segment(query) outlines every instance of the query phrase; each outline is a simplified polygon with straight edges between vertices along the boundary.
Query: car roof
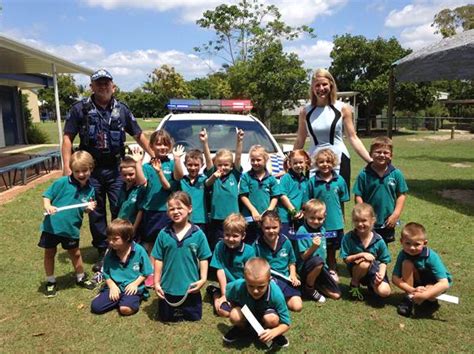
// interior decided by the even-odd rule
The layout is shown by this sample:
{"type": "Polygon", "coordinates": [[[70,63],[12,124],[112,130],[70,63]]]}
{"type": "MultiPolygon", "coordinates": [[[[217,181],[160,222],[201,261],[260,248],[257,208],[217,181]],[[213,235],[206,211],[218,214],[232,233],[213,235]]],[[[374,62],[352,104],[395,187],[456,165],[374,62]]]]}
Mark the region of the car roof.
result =
{"type": "Polygon", "coordinates": [[[256,121],[256,118],[250,115],[233,114],[221,113],[203,113],[197,112],[195,113],[184,113],[174,114],[172,113],[164,118],[163,120],[171,120],[175,121],[182,120],[192,120],[196,119],[205,120],[230,121],[256,121]]]}

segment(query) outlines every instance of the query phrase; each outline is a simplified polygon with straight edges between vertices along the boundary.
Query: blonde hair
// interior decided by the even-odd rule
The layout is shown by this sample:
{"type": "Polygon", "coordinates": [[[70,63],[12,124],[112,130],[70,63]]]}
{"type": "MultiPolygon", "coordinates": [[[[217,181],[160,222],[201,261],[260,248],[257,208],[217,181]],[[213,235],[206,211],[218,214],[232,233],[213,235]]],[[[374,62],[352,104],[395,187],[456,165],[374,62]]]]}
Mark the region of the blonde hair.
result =
{"type": "Polygon", "coordinates": [[[334,78],[331,73],[327,70],[322,68],[317,68],[319,69],[316,69],[312,77],[310,91],[311,104],[312,106],[316,106],[317,102],[317,98],[315,94],[314,95],[313,87],[315,80],[316,82],[317,77],[323,77],[329,80],[331,88],[330,93],[330,100],[329,104],[333,104],[336,102],[337,98],[337,86],[334,78]]]}
{"type": "Polygon", "coordinates": [[[219,149],[216,153],[213,159],[214,164],[216,161],[223,160],[230,160],[231,163],[233,163],[233,155],[231,151],[227,149],[219,149]]]}
{"type": "Polygon", "coordinates": [[[169,153],[172,149],[174,144],[174,141],[170,134],[165,130],[164,129],[160,129],[153,132],[150,137],[149,142],[149,146],[154,145],[158,142],[160,142],[169,147],[169,153]]]}
{"type": "Polygon", "coordinates": [[[249,157],[250,159],[250,155],[255,152],[256,153],[263,156],[265,163],[269,160],[269,155],[268,153],[262,145],[258,145],[258,144],[250,147],[249,152],[249,157]]]}
{"type": "Polygon", "coordinates": [[[373,208],[370,204],[365,203],[361,203],[355,205],[352,211],[352,219],[354,222],[354,219],[358,218],[363,214],[367,214],[373,219],[377,218],[373,208]]]}
{"type": "Polygon", "coordinates": [[[327,148],[326,148],[318,151],[315,155],[313,159],[313,162],[315,166],[319,157],[323,156],[324,157],[328,157],[330,160],[333,168],[337,166],[339,163],[338,157],[331,149],[327,148]]]}
{"type": "Polygon", "coordinates": [[[401,234],[401,238],[421,235],[426,241],[426,231],[423,225],[420,224],[415,222],[408,222],[402,229],[401,234]]]}
{"type": "Polygon", "coordinates": [[[134,234],[134,229],[132,224],[127,220],[117,218],[111,221],[111,222],[107,227],[106,232],[106,236],[109,237],[117,235],[125,242],[132,242],[134,234]]]}
{"type": "Polygon", "coordinates": [[[270,270],[270,266],[267,260],[263,258],[259,257],[253,257],[246,262],[244,268],[244,274],[245,278],[251,277],[255,279],[255,278],[259,278],[262,276],[267,276],[269,280],[271,275],[270,270]]]}
{"type": "Polygon", "coordinates": [[[372,153],[375,149],[380,148],[386,148],[390,149],[391,152],[393,152],[393,140],[386,136],[379,136],[375,138],[374,139],[370,146],[370,153],[372,153]]]}
{"type": "Polygon", "coordinates": [[[94,168],[94,164],[95,166],[94,160],[91,154],[86,151],[82,150],[80,150],[73,153],[70,159],[69,166],[71,170],[78,168],[86,167],[90,169],[92,171],[94,168]]]}
{"type": "Polygon", "coordinates": [[[305,213],[308,212],[308,213],[325,211],[326,210],[326,206],[324,202],[320,200],[314,198],[305,203],[303,209],[305,213]]]}
{"type": "Polygon", "coordinates": [[[223,223],[223,227],[224,233],[232,233],[239,234],[243,236],[245,233],[247,225],[247,223],[242,215],[238,213],[233,213],[226,217],[226,218],[223,223]]]}

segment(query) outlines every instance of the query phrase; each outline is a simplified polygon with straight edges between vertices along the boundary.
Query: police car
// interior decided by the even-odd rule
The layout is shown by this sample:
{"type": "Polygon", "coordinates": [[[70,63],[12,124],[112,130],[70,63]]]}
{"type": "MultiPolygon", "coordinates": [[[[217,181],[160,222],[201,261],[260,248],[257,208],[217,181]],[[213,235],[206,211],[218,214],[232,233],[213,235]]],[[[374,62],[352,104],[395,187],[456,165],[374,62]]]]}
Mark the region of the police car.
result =
{"type": "MultiPolygon", "coordinates": [[[[242,129],[245,133],[243,144],[242,167],[244,172],[251,168],[248,152],[252,145],[262,145],[270,155],[267,167],[268,171],[275,175],[283,170],[284,155],[282,149],[265,125],[255,117],[248,113],[253,107],[250,100],[225,100],[171,99],[167,106],[171,112],[162,119],[156,130],[165,129],[173,138],[176,145],[183,145],[187,151],[191,149],[202,149],[202,145],[199,139],[199,134],[202,129],[207,130],[210,150],[213,155],[220,149],[226,148],[234,152],[236,144],[236,129],[242,129]]],[[[288,151],[292,150],[292,146],[284,145],[283,150],[288,151]]]]}

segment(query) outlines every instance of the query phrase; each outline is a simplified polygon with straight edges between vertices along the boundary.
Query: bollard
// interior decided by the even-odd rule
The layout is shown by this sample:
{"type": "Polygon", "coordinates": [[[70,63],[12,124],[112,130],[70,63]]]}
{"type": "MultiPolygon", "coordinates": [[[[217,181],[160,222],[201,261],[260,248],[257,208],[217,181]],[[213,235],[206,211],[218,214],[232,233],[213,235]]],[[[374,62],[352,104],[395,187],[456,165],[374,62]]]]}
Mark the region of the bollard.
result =
{"type": "Polygon", "coordinates": [[[455,127],[454,124],[451,128],[451,140],[455,139],[454,138],[455,127]]]}

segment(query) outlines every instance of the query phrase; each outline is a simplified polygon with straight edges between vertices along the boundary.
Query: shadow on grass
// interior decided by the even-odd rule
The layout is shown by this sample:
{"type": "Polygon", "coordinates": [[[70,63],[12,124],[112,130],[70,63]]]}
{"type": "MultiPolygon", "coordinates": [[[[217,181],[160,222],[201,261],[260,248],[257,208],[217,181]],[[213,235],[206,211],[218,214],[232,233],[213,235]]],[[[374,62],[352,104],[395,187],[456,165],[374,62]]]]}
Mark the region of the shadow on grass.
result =
{"type": "Polygon", "coordinates": [[[440,157],[442,156],[428,155],[413,155],[415,156],[410,156],[410,160],[430,161],[434,160],[435,161],[449,163],[449,164],[456,163],[464,163],[469,162],[474,163],[474,158],[470,158],[453,156],[448,157],[446,156],[440,157]]]}
{"type": "Polygon", "coordinates": [[[463,190],[474,189],[474,185],[473,181],[467,180],[459,180],[452,179],[448,180],[406,180],[409,187],[409,195],[413,195],[418,198],[428,202],[446,207],[468,216],[474,216],[474,208],[471,206],[462,204],[453,200],[441,197],[438,193],[446,189],[459,189],[463,190]]]}
{"type": "MultiPolygon", "coordinates": [[[[88,247],[80,247],[81,251],[82,258],[85,265],[92,265],[96,262],[98,258],[98,254],[96,248],[95,248],[91,246],[86,246],[88,247]]],[[[56,255],[58,261],[64,264],[66,263],[70,263],[70,259],[68,254],[66,250],[65,249],[62,253],[59,247],[58,251],[57,256],[56,255]]]]}
{"type": "MultiPolygon", "coordinates": [[[[62,290],[64,290],[72,288],[77,287],[76,282],[76,276],[74,272],[59,276],[56,277],[57,289],[59,293],[62,290]]],[[[46,292],[45,291],[46,281],[42,281],[37,290],[37,292],[42,293],[46,292]]]]}

